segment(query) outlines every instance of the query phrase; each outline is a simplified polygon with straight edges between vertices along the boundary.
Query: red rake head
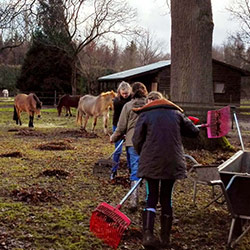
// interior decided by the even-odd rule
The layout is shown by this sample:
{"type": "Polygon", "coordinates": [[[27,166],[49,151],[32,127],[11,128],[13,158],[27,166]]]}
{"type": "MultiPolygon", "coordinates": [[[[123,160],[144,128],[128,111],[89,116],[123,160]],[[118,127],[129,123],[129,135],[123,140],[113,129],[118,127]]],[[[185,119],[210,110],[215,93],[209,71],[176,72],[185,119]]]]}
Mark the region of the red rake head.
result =
{"type": "Polygon", "coordinates": [[[207,132],[208,138],[218,138],[226,135],[230,130],[230,122],[231,118],[230,113],[230,107],[228,106],[225,107],[218,110],[216,110],[208,111],[207,116],[207,132]]]}
{"type": "Polygon", "coordinates": [[[127,229],[131,222],[129,218],[125,215],[117,208],[115,208],[104,202],[103,201],[92,213],[92,214],[90,222],[90,229],[97,237],[101,239],[107,244],[115,249],[118,247],[120,241],[124,231],[127,229]]]}

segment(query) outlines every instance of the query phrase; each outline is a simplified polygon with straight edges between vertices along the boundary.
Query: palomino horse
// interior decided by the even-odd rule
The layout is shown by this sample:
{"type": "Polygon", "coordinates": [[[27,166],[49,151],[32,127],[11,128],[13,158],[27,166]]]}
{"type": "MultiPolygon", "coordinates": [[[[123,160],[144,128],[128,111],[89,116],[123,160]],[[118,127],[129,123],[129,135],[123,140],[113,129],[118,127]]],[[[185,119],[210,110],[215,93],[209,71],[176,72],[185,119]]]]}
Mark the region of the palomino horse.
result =
{"type": "Polygon", "coordinates": [[[114,91],[107,91],[109,92],[102,93],[98,96],[86,95],[80,98],[77,111],[77,123],[79,123],[82,127],[84,129],[86,128],[87,122],[89,118],[89,116],[93,116],[92,132],[94,132],[95,127],[97,122],[97,119],[99,116],[103,116],[104,129],[104,133],[107,134],[107,127],[109,115],[109,107],[113,107],[113,99],[116,95],[114,91]],[[82,116],[85,115],[85,121],[83,127],[82,124],[82,116]]]}
{"type": "Polygon", "coordinates": [[[23,94],[19,94],[15,97],[14,102],[14,111],[13,120],[15,120],[17,125],[19,121],[20,126],[21,125],[22,125],[21,119],[20,119],[22,110],[23,111],[26,112],[29,114],[29,127],[34,127],[33,122],[35,112],[40,118],[40,110],[42,107],[42,103],[34,93],[30,93],[29,95],[23,94]]]}
{"type": "Polygon", "coordinates": [[[68,94],[67,94],[65,95],[64,95],[60,98],[57,106],[58,116],[62,115],[61,114],[62,108],[65,107],[66,111],[66,116],[70,115],[71,117],[72,115],[70,108],[71,107],[77,108],[78,107],[78,103],[80,98],[80,96],[72,96],[68,94]]]}

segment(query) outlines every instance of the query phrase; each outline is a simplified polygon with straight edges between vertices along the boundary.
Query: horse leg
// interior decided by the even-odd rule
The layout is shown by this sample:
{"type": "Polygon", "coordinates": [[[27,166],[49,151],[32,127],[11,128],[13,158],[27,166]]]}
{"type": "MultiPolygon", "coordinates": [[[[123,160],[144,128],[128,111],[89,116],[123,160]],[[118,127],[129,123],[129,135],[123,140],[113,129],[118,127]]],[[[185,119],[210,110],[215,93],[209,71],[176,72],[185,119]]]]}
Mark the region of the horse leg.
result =
{"type": "Polygon", "coordinates": [[[95,128],[95,127],[97,123],[97,116],[94,116],[93,118],[92,131],[93,133],[95,128]]]}
{"type": "Polygon", "coordinates": [[[19,125],[21,126],[22,125],[21,118],[21,111],[17,108],[16,112],[17,110],[17,118],[16,123],[17,125],[19,120],[19,125]]]}
{"type": "Polygon", "coordinates": [[[33,114],[29,116],[29,127],[34,127],[33,122],[34,118],[34,114],[33,114]]]}
{"type": "Polygon", "coordinates": [[[72,115],[70,107],[68,108],[70,117],[72,117],[72,115]]]}
{"type": "Polygon", "coordinates": [[[103,115],[103,126],[105,135],[109,134],[108,133],[108,128],[107,130],[108,125],[108,121],[109,115],[107,114],[109,113],[103,115]]]}
{"type": "Polygon", "coordinates": [[[68,113],[68,107],[65,106],[66,113],[65,117],[66,116],[70,115],[68,113]]]}
{"type": "Polygon", "coordinates": [[[84,126],[82,127],[85,131],[86,130],[86,126],[89,118],[89,115],[86,114],[85,117],[84,126]]]}

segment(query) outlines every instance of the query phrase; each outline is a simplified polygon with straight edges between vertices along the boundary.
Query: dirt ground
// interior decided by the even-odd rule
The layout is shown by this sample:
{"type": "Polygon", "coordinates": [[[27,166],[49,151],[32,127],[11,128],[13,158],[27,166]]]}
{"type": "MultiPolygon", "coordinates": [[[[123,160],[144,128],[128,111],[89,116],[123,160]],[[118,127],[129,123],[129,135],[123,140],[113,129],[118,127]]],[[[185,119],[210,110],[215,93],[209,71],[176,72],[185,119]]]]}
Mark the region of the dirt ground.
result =
{"type": "MultiPolygon", "coordinates": [[[[92,211],[103,201],[115,207],[128,191],[130,186],[125,154],[123,154],[117,177],[113,181],[108,177],[98,177],[93,174],[93,168],[99,159],[106,159],[113,150],[113,146],[109,142],[109,137],[104,135],[100,126],[94,134],[83,132],[72,121],[70,126],[68,117],[56,118],[48,112],[43,118],[51,125],[45,126],[36,121],[34,129],[21,128],[7,122],[0,125],[0,177],[0,249],[15,250],[78,250],[111,249],[92,234],[89,229],[89,224],[92,211]],[[60,124],[58,127],[53,124],[60,124]]],[[[177,250],[186,249],[212,249],[216,250],[225,249],[231,221],[230,215],[225,204],[214,203],[205,209],[205,205],[211,200],[211,187],[204,185],[198,185],[197,202],[193,205],[193,181],[196,177],[193,172],[187,179],[176,182],[173,197],[173,204],[175,219],[171,234],[171,245],[169,249],[177,250]]],[[[141,214],[144,207],[145,187],[143,183],[139,188],[140,194],[140,205],[138,211],[131,213],[129,209],[129,202],[125,202],[121,210],[125,214],[131,219],[131,224],[124,234],[118,248],[120,250],[144,249],[141,243],[142,238],[141,227],[141,214]]],[[[205,150],[185,150],[186,153],[192,156],[203,165],[214,164],[218,166],[235,154],[241,147],[236,129],[232,129],[227,137],[230,143],[236,148],[232,151],[218,149],[213,151],[205,150]]],[[[238,117],[245,148],[250,150],[250,120],[246,117],[238,117]]],[[[235,248],[243,250],[250,249],[250,236],[248,232],[235,248]]],[[[159,221],[160,208],[158,207],[154,234],[159,235],[160,228],[159,221]]],[[[188,171],[192,166],[192,162],[188,162],[188,171]]],[[[217,188],[216,193],[221,192],[217,188]]]]}

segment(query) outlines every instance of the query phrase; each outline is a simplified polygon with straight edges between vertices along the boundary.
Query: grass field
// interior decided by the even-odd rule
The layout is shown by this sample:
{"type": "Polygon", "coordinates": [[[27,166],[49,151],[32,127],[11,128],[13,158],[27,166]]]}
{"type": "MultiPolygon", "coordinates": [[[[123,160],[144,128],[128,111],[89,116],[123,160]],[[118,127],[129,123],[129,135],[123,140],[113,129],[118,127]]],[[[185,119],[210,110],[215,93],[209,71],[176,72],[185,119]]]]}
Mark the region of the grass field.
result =
{"type": "MultiPolygon", "coordinates": [[[[43,107],[41,119],[34,118],[34,129],[28,129],[28,114],[22,114],[23,126],[17,126],[12,119],[13,113],[13,99],[7,100],[0,99],[0,173],[1,177],[0,186],[0,249],[27,250],[78,250],[111,249],[91,234],[89,230],[89,222],[92,212],[100,202],[104,201],[114,206],[122,199],[129,189],[129,174],[126,168],[125,156],[122,157],[122,165],[118,172],[118,176],[114,181],[108,178],[100,178],[93,175],[93,167],[99,158],[107,158],[115,148],[109,142],[109,137],[103,134],[101,118],[98,121],[96,134],[82,132],[75,122],[75,117],[58,117],[55,107],[43,107]]],[[[193,184],[191,177],[176,183],[173,198],[173,204],[176,218],[172,233],[172,242],[171,249],[226,249],[226,242],[230,225],[230,216],[225,205],[214,204],[205,209],[202,208],[210,199],[211,192],[208,186],[200,186],[198,191],[197,206],[192,204],[193,184]]],[[[128,230],[126,231],[118,249],[138,250],[143,249],[141,242],[141,213],[143,209],[144,193],[144,184],[140,189],[140,209],[134,213],[130,213],[128,207],[128,201],[121,210],[131,219],[132,223],[128,230]]],[[[234,152],[215,151],[217,152],[202,151],[186,151],[203,164],[218,164],[229,157],[234,152]]],[[[240,242],[236,249],[249,249],[250,238],[248,234],[240,242]]],[[[158,211],[155,228],[155,232],[159,235],[159,211],[158,211]]],[[[111,120],[110,118],[109,129],[111,134],[111,120]]],[[[89,132],[91,124],[89,122],[87,129],[89,132]]]]}

